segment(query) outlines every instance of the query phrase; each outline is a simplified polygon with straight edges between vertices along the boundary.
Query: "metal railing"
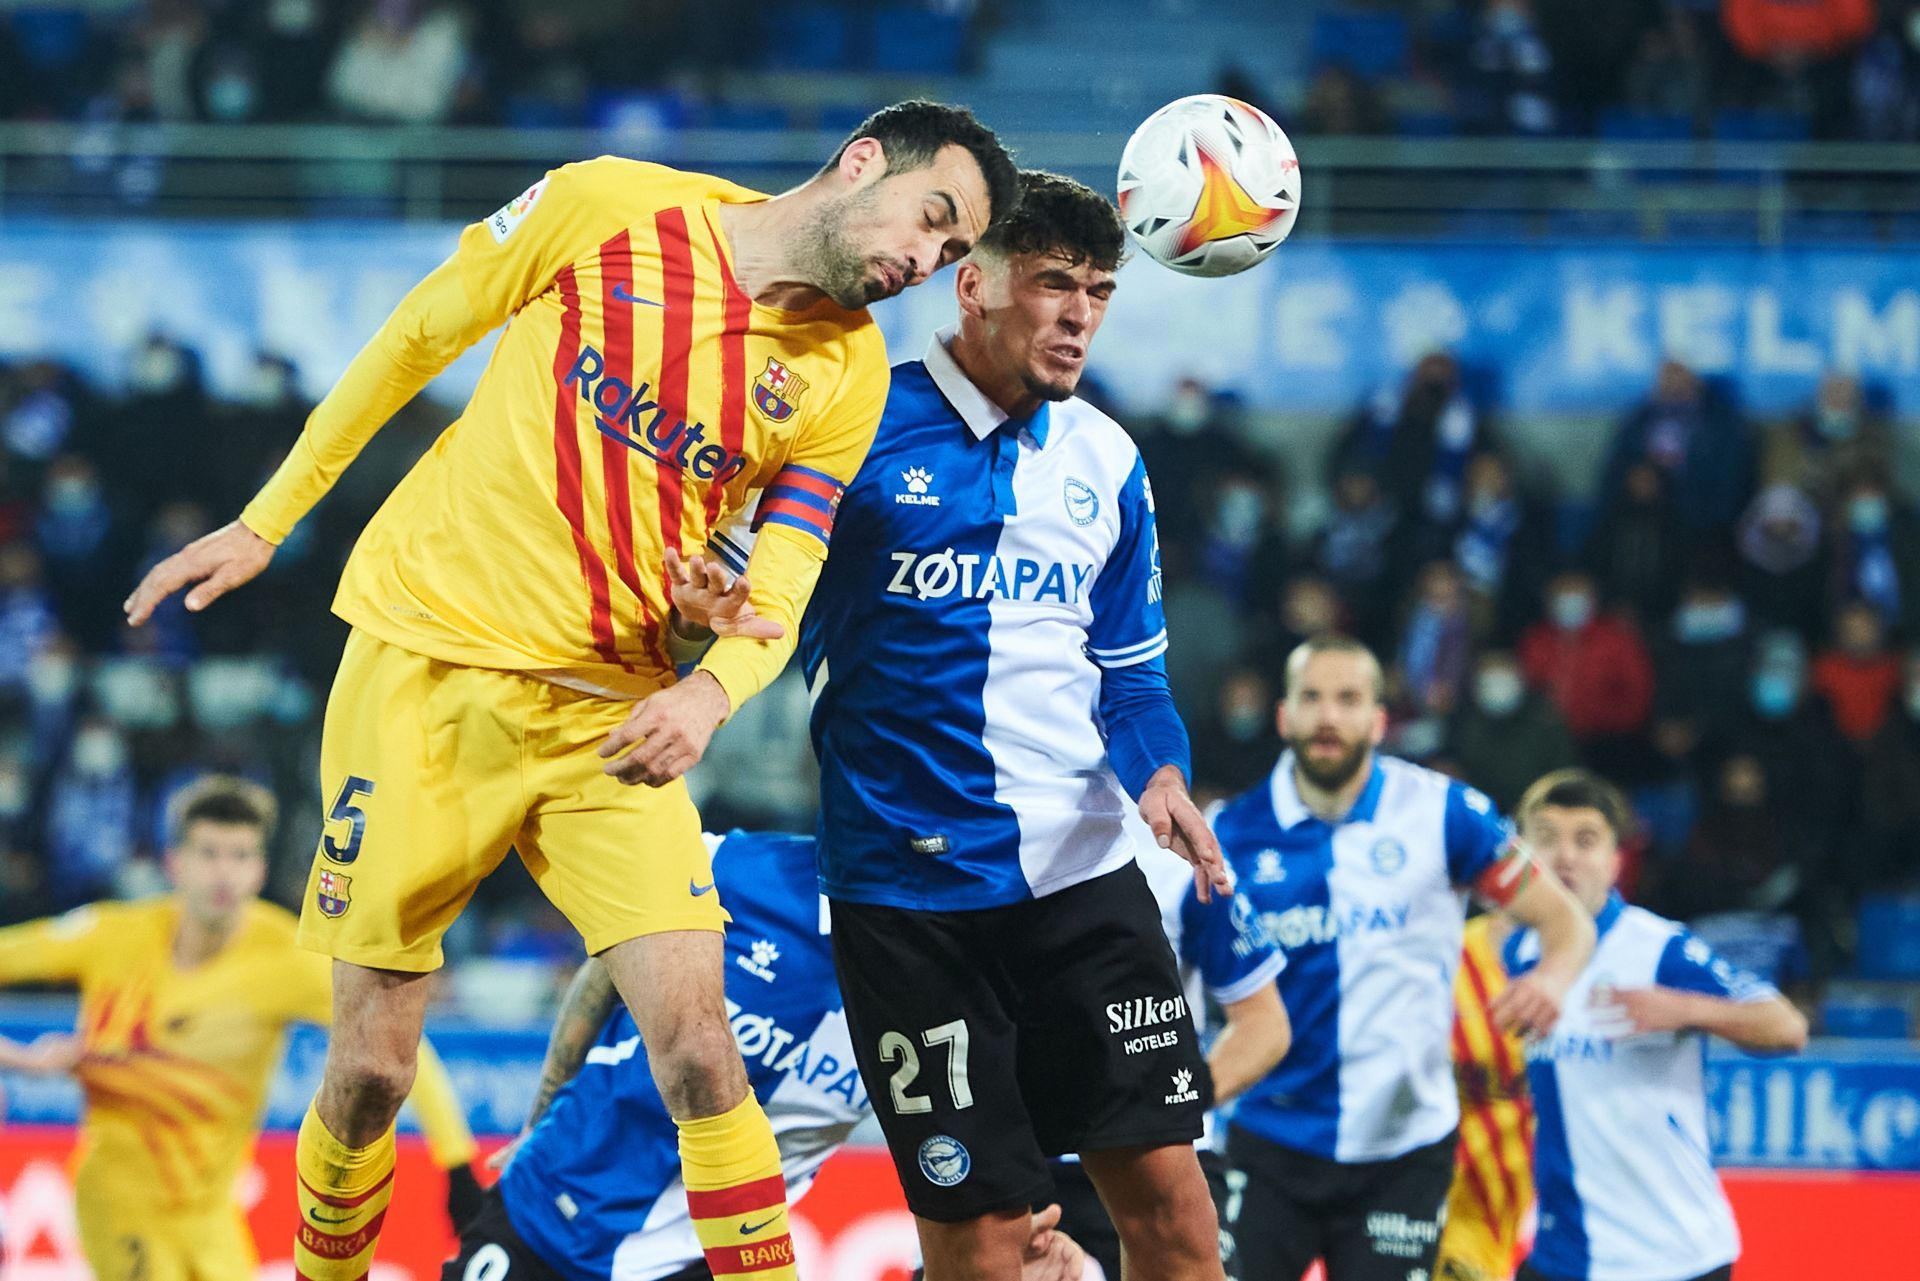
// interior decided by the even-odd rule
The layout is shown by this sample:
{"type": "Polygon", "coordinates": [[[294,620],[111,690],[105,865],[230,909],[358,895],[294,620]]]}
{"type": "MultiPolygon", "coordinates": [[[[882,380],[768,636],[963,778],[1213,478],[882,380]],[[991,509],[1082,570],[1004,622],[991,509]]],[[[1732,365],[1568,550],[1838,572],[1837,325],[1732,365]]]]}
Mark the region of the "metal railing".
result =
{"type": "MultiPolygon", "coordinates": [[[[1301,228],[1313,234],[1516,239],[1581,236],[1650,240],[1701,238],[1779,244],[1810,238],[1899,243],[1920,241],[1920,147],[1852,144],[1300,138],[1306,195],[1301,228]]],[[[412,129],[341,126],[116,126],[0,124],[0,215],[117,216],[178,218],[384,217],[413,221],[481,217],[552,165],[609,152],[708,170],[766,190],[804,180],[840,141],[837,134],[813,131],[412,129]]],[[[1072,174],[1102,189],[1110,188],[1122,138],[1114,134],[1060,133],[1014,136],[1021,162],[1072,174]]]]}

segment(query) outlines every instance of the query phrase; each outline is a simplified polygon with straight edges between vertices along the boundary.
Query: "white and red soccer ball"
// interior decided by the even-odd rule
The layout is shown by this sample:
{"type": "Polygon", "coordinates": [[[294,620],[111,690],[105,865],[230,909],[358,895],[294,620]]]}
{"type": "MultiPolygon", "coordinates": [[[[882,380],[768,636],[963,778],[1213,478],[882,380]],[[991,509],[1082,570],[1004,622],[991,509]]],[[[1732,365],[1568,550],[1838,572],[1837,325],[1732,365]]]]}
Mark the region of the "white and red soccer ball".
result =
{"type": "Polygon", "coordinates": [[[1148,256],[1177,271],[1198,276],[1223,276],[1243,271],[1265,258],[1287,237],[1298,214],[1301,185],[1300,164],[1290,140],[1274,121],[1252,105],[1223,95],[1199,94],[1172,101],[1144,120],[1126,143],[1119,169],[1118,202],[1124,224],[1148,256]]]}

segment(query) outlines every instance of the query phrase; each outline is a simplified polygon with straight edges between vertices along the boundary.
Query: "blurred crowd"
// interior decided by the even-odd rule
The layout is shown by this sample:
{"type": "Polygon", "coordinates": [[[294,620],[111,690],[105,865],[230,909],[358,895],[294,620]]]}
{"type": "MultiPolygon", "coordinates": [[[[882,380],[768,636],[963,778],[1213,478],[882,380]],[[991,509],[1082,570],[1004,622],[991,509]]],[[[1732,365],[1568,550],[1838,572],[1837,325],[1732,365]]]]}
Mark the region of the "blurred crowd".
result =
{"type": "MultiPolygon", "coordinates": [[[[84,4],[49,1],[0,11],[0,119],[262,123],[345,121],[398,124],[619,125],[635,109],[659,125],[839,128],[855,121],[869,102],[839,107],[744,99],[723,78],[737,69],[889,75],[966,72],[995,27],[1018,22],[1021,7],[987,0],[518,0],[122,0],[84,4]]],[[[1223,87],[1268,107],[1287,124],[1313,134],[1456,134],[1788,141],[1804,137],[1895,141],[1920,139],[1920,0],[1335,0],[1315,5],[1310,52],[1246,49],[1223,87]]],[[[1154,8],[1204,25],[1208,6],[1163,0],[1154,8]]]]}
{"type": "Polygon", "coordinates": [[[1920,139],[1920,2],[1899,0],[1381,0],[1322,6],[1316,26],[1313,75],[1297,118],[1308,133],[1614,137],[1631,140],[1674,140],[1708,136],[1731,140],[1789,141],[1801,138],[1889,141],[1920,139]]]}
{"type": "MultiPolygon", "coordinates": [[[[1437,352],[1355,410],[1316,465],[1224,394],[1184,381],[1158,415],[1129,417],[1156,486],[1175,692],[1194,737],[1197,790],[1215,798],[1258,783],[1281,749],[1272,717],[1286,651],[1301,638],[1330,627],[1356,632],[1390,668],[1391,751],[1463,775],[1510,808],[1533,777],[1585,762],[1629,787],[1642,821],[1628,880],[1637,899],[1694,921],[1710,917],[1769,942],[1781,978],[1845,974],[1856,948],[1850,924],[1863,896],[1920,886],[1920,649],[1920,527],[1920,515],[1895,485],[1894,426],[1853,378],[1830,374],[1801,414],[1754,422],[1719,388],[1674,362],[1619,420],[1594,491],[1562,494],[1540,486],[1451,356],[1437,352]]],[[[200,616],[173,601],[138,632],[121,624],[118,606],[144,569],[236,512],[297,436],[308,409],[287,361],[261,354],[242,398],[211,400],[195,353],[156,334],[133,352],[123,394],[105,395],[55,363],[0,368],[0,921],[156,886],[161,814],[171,792],[206,767],[247,773],[276,788],[286,816],[276,850],[274,893],[296,902],[320,820],[316,788],[319,715],[345,632],[325,608],[355,533],[448,417],[424,399],[403,412],[278,553],[267,575],[200,616]]],[[[720,734],[695,786],[710,825],[810,826],[814,793],[804,691],[791,673],[720,734]]],[[[450,953],[560,957],[573,947],[570,932],[515,868],[491,880],[449,944],[450,953]]]]}
{"type": "MultiPolygon", "coordinates": [[[[147,0],[83,4],[49,1],[0,13],[0,118],[125,122],[295,123],[333,121],[405,124],[568,126],[607,124],[627,96],[691,82],[692,103],[714,96],[700,91],[699,79],[732,70],[800,64],[800,68],[954,70],[963,54],[975,0],[814,0],[798,6],[769,0],[536,0],[147,0]],[[872,42],[890,32],[953,65],[894,68],[872,42]]],[[[786,119],[735,119],[715,100],[711,118],[672,122],[785,126],[786,119]]]]}

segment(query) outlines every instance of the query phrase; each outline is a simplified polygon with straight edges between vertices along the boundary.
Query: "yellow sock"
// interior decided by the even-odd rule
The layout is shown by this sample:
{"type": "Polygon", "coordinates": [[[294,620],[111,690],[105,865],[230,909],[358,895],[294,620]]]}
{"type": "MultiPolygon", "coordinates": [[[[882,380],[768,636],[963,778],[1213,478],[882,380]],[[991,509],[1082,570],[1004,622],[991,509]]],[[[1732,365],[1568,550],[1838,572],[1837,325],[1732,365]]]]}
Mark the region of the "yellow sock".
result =
{"type": "Polygon", "coordinates": [[[684,1184],[687,1188],[690,1215],[709,1268],[718,1281],[797,1281],[784,1184],[773,1128],[751,1092],[741,1104],[719,1116],[677,1122],[684,1184]]]}
{"type": "Polygon", "coordinates": [[[378,1237],[390,1199],[397,1152],[393,1128],[365,1148],[348,1148],[331,1134],[310,1104],[299,1133],[296,1152],[297,1190],[301,1219],[296,1235],[294,1255],[296,1281],[359,1281],[369,1274],[378,1237]]]}

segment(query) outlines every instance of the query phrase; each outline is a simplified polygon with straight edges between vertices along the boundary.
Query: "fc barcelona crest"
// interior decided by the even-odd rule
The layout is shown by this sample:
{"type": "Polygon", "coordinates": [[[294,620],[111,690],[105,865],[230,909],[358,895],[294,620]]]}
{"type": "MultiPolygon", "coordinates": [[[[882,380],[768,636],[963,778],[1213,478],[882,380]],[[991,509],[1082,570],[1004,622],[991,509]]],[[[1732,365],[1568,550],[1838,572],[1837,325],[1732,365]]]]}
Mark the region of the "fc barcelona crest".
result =
{"type": "Polygon", "coordinates": [[[328,869],[323,869],[319,872],[316,893],[316,905],[321,914],[330,917],[341,917],[350,905],[350,876],[328,869]]]}
{"type": "Polygon", "coordinates": [[[754,404],[769,421],[783,423],[794,415],[808,384],[778,359],[769,358],[765,369],[756,379],[753,385],[754,404]]]}

